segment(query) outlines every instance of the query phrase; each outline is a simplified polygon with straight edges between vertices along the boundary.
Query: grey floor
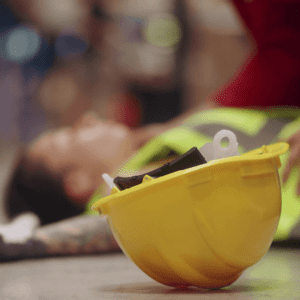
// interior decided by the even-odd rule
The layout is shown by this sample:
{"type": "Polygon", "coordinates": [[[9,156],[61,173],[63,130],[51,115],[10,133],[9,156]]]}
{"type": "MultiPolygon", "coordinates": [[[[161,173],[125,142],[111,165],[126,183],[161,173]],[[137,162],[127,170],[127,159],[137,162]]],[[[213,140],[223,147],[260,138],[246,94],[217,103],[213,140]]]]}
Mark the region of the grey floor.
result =
{"type": "Polygon", "coordinates": [[[245,271],[241,278],[229,287],[221,290],[204,290],[193,288],[181,290],[168,287],[155,282],[141,271],[129,260],[122,254],[118,253],[95,256],[77,257],[65,257],[4,263],[0,264],[0,300],[7,300],[63,300],[126,299],[142,300],[147,299],[230,299],[253,299],[257,300],[264,299],[300,299],[300,283],[299,276],[300,262],[299,258],[300,249],[271,249],[267,255],[258,263],[245,271]]]}

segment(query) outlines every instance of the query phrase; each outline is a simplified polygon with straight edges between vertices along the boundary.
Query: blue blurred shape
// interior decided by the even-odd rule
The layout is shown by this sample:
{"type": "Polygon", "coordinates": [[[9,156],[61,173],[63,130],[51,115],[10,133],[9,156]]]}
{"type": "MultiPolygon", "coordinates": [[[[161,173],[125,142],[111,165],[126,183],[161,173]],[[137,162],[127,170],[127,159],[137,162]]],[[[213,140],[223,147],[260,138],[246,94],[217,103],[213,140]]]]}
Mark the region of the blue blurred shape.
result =
{"type": "Polygon", "coordinates": [[[88,47],[88,41],[83,38],[79,36],[75,35],[60,35],[56,40],[55,45],[56,55],[61,58],[73,58],[82,54],[87,51],[88,47]]]}
{"type": "Polygon", "coordinates": [[[18,26],[14,28],[3,33],[0,39],[0,56],[6,60],[20,64],[22,64],[32,59],[38,52],[40,48],[41,44],[41,39],[38,34],[28,27],[24,26],[18,26]]]}
{"type": "Polygon", "coordinates": [[[6,44],[6,55],[7,59],[19,63],[24,63],[32,59],[38,52],[40,48],[41,44],[41,39],[38,34],[29,28],[24,26],[21,26],[14,29],[8,34],[6,44]]]}

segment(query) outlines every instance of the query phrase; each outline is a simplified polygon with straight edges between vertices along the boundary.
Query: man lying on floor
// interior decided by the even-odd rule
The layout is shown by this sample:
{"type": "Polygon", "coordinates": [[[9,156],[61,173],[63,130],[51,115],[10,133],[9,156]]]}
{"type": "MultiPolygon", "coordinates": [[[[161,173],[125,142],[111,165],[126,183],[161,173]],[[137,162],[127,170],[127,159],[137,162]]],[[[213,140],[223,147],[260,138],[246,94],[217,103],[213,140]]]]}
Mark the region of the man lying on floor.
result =
{"type": "MultiPolygon", "coordinates": [[[[85,120],[79,127],[69,128],[43,136],[26,151],[16,171],[8,192],[7,207],[8,214],[12,217],[26,211],[31,211],[37,214],[44,225],[77,215],[84,211],[89,198],[100,183],[102,173],[114,174],[120,165],[133,154],[135,158],[127,167],[137,170],[142,168],[152,160],[165,156],[170,152],[180,155],[194,146],[200,147],[204,144],[211,141],[213,136],[221,129],[230,129],[236,134],[241,147],[241,153],[281,139],[289,139],[291,146],[290,157],[288,153],[282,157],[281,179],[284,168],[288,179],[282,189],[283,199],[282,215],[276,236],[277,240],[288,239],[295,234],[299,216],[297,164],[300,153],[299,110],[283,109],[283,107],[299,106],[300,58],[299,44],[300,36],[300,27],[299,16],[294,12],[300,9],[300,0],[261,0],[251,1],[233,0],[232,2],[240,15],[253,43],[253,49],[245,63],[229,82],[212,95],[207,108],[220,106],[265,108],[264,110],[222,109],[209,110],[196,114],[187,120],[182,127],[178,127],[187,117],[186,115],[170,123],[136,131],[131,131],[117,124],[103,124],[95,119],[85,120]],[[272,106],[282,107],[281,113],[267,109],[272,106]],[[136,153],[140,146],[150,140],[149,144],[136,153]],[[55,184],[55,189],[48,186],[51,179],[55,184]],[[177,128],[169,131],[172,126],[177,128]]],[[[61,245],[74,238],[76,230],[68,227],[66,223],[62,226],[69,233],[61,243],[57,242],[57,234],[53,234],[51,238],[39,233],[43,226],[36,231],[35,240],[39,238],[48,250],[53,243],[61,245]]],[[[85,250],[82,244],[79,248],[73,247],[72,252],[79,253],[85,250]]],[[[99,217],[92,217],[95,223],[99,221],[99,217]]],[[[113,241],[112,248],[117,247],[113,241]]]]}
{"type": "MultiPolygon", "coordinates": [[[[64,173],[60,171],[60,164],[55,164],[59,150],[54,148],[48,152],[40,144],[44,144],[43,137],[33,144],[25,154],[27,170],[23,163],[21,175],[17,168],[9,189],[6,205],[11,218],[26,212],[33,212],[40,218],[42,226],[36,228],[32,227],[31,234],[27,234],[27,238],[18,236],[14,239],[4,232],[2,240],[10,243],[2,246],[2,259],[46,255],[95,253],[119,250],[118,245],[114,239],[105,219],[93,214],[90,209],[93,199],[84,206],[86,199],[82,195],[89,195],[94,192],[100,180],[102,173],[108,173],[113,176],[125,174],[136,174],[151,170],[171,159],[186,152],[193,147],[199,148],[206,143],[211,142],[215,134],[222,129],[228,129],[236,134],[239,145],[239,152],[243,153],[280,140],[288,140],[291,145],[291,151],[281,156],[282,166],[280,170],[280,178],[284,179],[284,170],[286,175],[286,181],[282,187],[282,213],[275,240],[300,239],[297,227],[300,220],[299,185],[298,170],[295,166],[300,152],[300,110],[294,109],[277,109],[266,111],[261,111],[250,109],[220,108],[200,112],[187,119],[183,125],[164,132],[153,138],[136,152],[131,147],[126,156],[131,157],[126,164],[121,167],[108,167],[99,157],[96,150],[103,139],[103,133],[96,135],[89,134],[89,147],[86,147],[85,140],[76,142],[70,127],[66,129],[71,136],[64,139],[63,146],[66,150],[71,141],[81,150],[78,162],[85,157],[84,164],[75,165],[73,160],[69,161],[70,155],[68,151],[60,157],[64,172],[76,169],[77,173],[84,174],[78,181],[93,171],[97,179],[94,185],[88,179],[82,180],[80,189],[72,189],[72,185],[64,185],[64,173]],[[41,171],[35,167],[40,166],[42,161],[44,166],[43,173],[48,165],[52,165],[51,173],[47,170],[47,175],[54,174],[61,176],[61,187],[57,188],[58,181],[56,176],[55,184],[51,186],[51,176],[41,176],[41,171]],[[84,216],[78,216],[83,213],[88,214],[84,216]],[[79,208],[72,210],[67,207],[79,208]],[[30,161],[35,168],[31,167],[30,161]]],[[[121,139],[115,138],[119,143],[118,154],[128,149],[129,138],[126,134],[121,139]]],[[[32,217],[20,216],[11,225],[17,229],[19,224],[31,224],[32,217]]],[[[101,121],[94,118],[90,125],[90,133],[99,131],[101,121]]],[[[51,133],[52,141],[49,145],[62,143],[62,136],[51,133]]],[[[96,192],[105,195],[105,185],[96,192]]],[[[112,132],[106,132],[110,137],[112,132]]],[[[48,138],[47,133],[44,138],[48,138]]]]}

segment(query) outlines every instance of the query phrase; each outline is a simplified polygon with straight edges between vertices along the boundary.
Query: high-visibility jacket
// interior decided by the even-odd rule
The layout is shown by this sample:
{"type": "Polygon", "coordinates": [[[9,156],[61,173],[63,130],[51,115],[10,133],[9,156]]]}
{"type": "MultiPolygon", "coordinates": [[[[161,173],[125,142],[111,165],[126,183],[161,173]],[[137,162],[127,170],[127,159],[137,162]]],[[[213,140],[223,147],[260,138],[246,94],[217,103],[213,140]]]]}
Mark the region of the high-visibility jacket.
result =
{"type": "MultiPolygon", "coordinates": [[[[276,110],[272,112],[265,112],[247,109],[227,108],[220,108],[201,112],[193,116],[186,121],[184,125],[166,132],[152,140],[139,151],[136,156],[125,165],[123,170],[137,170],[142,168],[155,159],[167,157],[171,150],[179,155],[184,153],[195,146],[199,148],[207,143],[211,143],[214,136],[217,132],[223,129],[228,129],[235,133],[239,146],[239,152],[242,153],[276,142],[278,140],[286,139],[300,129],[300,110],[290,109],[280,110],[276,110]]],[[[297,223],[300,217],[300,198],[296,194],[298,178],[297,170],[295,168],[286,184],[282,186],[282,212],[275,240],[284,240],[289,238],[289,234],[297,223]]],[[[280,157],[282,164],[279,173],[281,178],[289,155],[289,151],[280,157]]],[[[99,195],[95,198],[99,199],[99,195]]],[[[93,201],[92,199],[89,208],[93,201]]]]}

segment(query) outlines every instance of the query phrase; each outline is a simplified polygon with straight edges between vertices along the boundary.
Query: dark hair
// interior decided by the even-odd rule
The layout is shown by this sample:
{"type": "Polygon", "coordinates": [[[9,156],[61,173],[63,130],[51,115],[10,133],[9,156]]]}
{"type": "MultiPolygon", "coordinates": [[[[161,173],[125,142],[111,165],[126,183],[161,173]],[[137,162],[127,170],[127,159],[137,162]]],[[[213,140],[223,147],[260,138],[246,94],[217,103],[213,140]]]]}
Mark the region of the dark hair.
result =
{"type": "Polygon", "coordinates": [[[51,172],[43,162],[34,163],[29,160],[24,152],[17,161],[17,164],[7,188],[5,200],[5,209],[9,218],[12,218],[24,212],[33,212],[39,217],[42,225],[48,224],[81,214],[84,210],[84,207],[81,207],[70,201],[64,191],[62,178],[51,172]]]}

